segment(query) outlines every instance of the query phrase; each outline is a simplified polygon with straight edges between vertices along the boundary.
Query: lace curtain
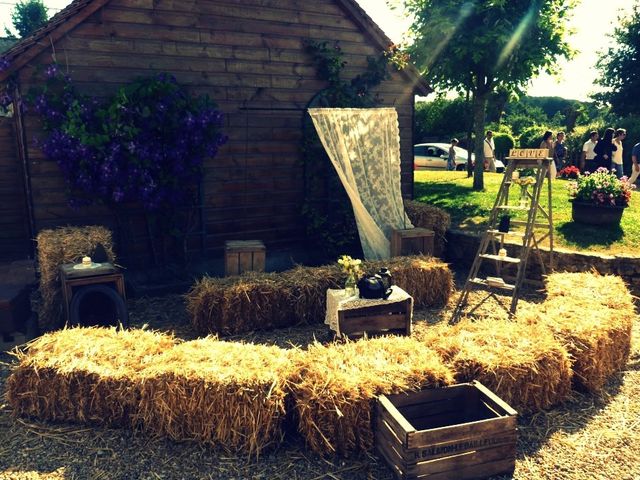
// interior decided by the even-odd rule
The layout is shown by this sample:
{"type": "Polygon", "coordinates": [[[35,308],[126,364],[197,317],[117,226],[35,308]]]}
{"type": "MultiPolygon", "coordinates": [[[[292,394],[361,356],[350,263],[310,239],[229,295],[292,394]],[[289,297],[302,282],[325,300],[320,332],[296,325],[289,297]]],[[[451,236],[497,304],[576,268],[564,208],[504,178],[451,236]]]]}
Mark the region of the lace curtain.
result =
{"type": "Polygon", "coordinates": [[[394,108],[352,109],[312,108],[308,110],[321,141],[350,199],[353,208],[364,255],[367,260],[386,259],[390,257],[390,238],[392,229],[413,228],[405,212],[401,194],[399,131],[397,113],[394,108]]]}

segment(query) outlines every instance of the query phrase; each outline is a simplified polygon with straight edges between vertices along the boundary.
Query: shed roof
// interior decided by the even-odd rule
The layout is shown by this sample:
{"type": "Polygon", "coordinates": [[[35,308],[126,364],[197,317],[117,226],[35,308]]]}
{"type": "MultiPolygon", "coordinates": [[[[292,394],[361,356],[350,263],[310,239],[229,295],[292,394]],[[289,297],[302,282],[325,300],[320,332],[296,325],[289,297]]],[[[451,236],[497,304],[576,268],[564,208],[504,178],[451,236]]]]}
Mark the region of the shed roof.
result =
{"type": "MultiPolygon", "coordinates": [[[[13,72],[19,69],[41,52],[106,4],[110,0],[75,0],[51,18],[46,24],[18,42],[0,56],[4,60],[8,63],[8,67],[0,72],[0,81],[4,81],[13,72]]],[[[393,43],[373,20],[369,17],[356,0],[334,0],[357,25],[364,30],[381,49],[386,49],[393,43]]],[[[414,66],[410,65],[401,72],[406,80],[412,84],[416,92],[422,95],[428,94],[433,91],[414,66]]]]}

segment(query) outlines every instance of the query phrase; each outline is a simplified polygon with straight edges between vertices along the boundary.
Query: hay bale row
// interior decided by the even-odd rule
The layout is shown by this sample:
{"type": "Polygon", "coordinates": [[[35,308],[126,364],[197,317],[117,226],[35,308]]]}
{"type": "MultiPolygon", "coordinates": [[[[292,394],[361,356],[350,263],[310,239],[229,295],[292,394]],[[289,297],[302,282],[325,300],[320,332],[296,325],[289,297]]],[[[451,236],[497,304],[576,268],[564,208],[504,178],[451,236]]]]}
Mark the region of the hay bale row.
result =
{"type": "MultiPolygon", "coordinates": [[[[186,296],[187,309],[191,317],[194,329],[201,335],[214,333],[222,335],[238,334],[250,331],[292,326],[303,323],[322,323],[325,317],[326,289],[331,288],[341,288],[346,278],[337,264],[318,267],[299,267],[280,273],[250,273],[235,277],[219,278],[204,277],[195,284],[186,296]]],[[[388,266],[393,276],[394,282],[414,297],[414,304],[416,308],[440,306],[446,304],[452,292],[453,278],[448,266],[440,261],[426,256],[400,257],[385,261],[363,263],[363,272],[375,273],[381,266],[388,266]]]]}
{"type": "Polygon", "coordinates": [[[595,273],[563,273],[550,275],[547,279],[548,298],[537,309],[524,309],[518,313],[519,321],[550,330],[560,343],[565,345],[571,357],[574,383],[577,388],[592,392],[598,392],[602,390],[610,376],[624,368],[629,357],[631,346],[631,332],[635,316],[635,312],[631,294],[621,278],[609,275],[599,275],[595,273]]]}
{"type": "Polygon", "coordinates": [[[53,230],[41,230],[37,236],[38,261],[40,272],[40,290],[42,302],[38,315],[40,328],[44,331],[54,329],[62,325],[63,311],[59,269],[62,264],[80,261],[83,256],[90,255],[100,243],[104,248],[111,263],[115,262],[115,258],[111,231],[101,226],[84,226],[82,227],[64,227],[53,230]]]}
{"type": "Polygon", "coordinates": [[[535,412],[563,402],[569,395],[571,388],[571,370],[568,352],[554,337],[549,330],[502,319],[487,319],[474,322],[466,320],[454,326],[442,325],[429,329],[423,334],[421,339],[441,356],[446,365],[451,366],[457,382],[479,381],[520,412],[535,412]]]}
{"type": "Polygon", "coordinates": [[[254,345],[218,341],[212,337],[179,344],[155,358],[154,362],[141,372],[139,386],[141,397],[137,419],[146,431],[165,436],[177,441],[190,440],[223,447],[227,451],[258,455],[263,449],[279,444],[283,437],[282,423],[285,417],[285,390],[291,370],[291,362],[287,351],[274,346],[254,345]]]}
{"type": "Polygon", "coordinates": [[[31,343],[27,353],[17,352],[19,363],[7,380],[6,387],[8,400],[15,414],[56,421],[69,421],[116,426],[128,426],[132,424],[131,415],[137,410],[140,399],[135,380],[137,374],[155,357],[175,344],[175,339],[169,335],[143,330],[118,331],[114,329],[88,328],[74,328],[61,330],[41,337],[31,343]]]}
{"type": "Polygon", "coordinates": [[[434,243],[434,254],[440,257],[445,250],[446,233],[451,224],[451,217],[447,212],[437,207],[416,201],[409,200],[405,200],[405,210],[412,224],[418,228],[424,228],[433,230],[435,234],[434,243]]]}
{"type": "Polygon", "coordinates": [[[450,371],[442,363],[436,354],[419,341],[411,338],[389,336],[337,345],[325,346],[317,343],[310,346],[306,354],[296,356],[294,371],[291,381],[291,392],[298,420],[298,427],[308,446],[315,452],[323,455],[336,453],[347,456],[351,454],[372,451],[374,438],[371,414],[376,397],[381,394],[399,393],[443,386],[451,384],[453,379],[450,371]]]}

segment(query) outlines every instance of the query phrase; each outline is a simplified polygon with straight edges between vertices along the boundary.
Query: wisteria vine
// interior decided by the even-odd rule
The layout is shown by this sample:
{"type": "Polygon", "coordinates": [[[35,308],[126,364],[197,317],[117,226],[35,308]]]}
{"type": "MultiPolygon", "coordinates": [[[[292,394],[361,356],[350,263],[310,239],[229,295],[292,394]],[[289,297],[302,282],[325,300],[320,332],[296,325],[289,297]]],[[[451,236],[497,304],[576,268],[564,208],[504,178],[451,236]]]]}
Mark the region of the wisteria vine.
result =
{"type": "Polygon", "coordinates": [[[98,202],[114,207],[130,202],[139,202],[147,212],[155,212],[181,205],[192,205],[195,199],[196,186],[202,177],[204,158],[213,158],[229,138],[220,131],[224,117],[209,96],[191,97],[172,75],[164,73],[148,78],[142,78],[120,88],[112,97],[102,100],[79,93],[68,75],[62,72],[58,65],[52,64],[43,69],[46,80],[44,87],[32,92],[29,97],[32,106],[42,119],[47,136],[40,144],[45,155],[60,167],[68,187],[70,205],[77,207],[98,202]]]}

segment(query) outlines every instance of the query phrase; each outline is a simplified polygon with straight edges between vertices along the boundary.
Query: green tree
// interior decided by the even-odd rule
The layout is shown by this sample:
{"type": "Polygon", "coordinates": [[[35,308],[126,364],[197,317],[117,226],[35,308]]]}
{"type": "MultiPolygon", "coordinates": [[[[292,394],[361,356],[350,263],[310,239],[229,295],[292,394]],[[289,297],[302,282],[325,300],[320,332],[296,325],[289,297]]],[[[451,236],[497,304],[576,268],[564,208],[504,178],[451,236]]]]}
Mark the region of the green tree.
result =
{"type": "MultiPolygon", "coordinates": [[[[20,0],[15,6],[11,14],[11,18],[13,26],[21,38],[26,37],[46,23],[48,19],[47,9],[41,0],[20,0]]],[[[8,36],[13,37],[13,33],[5,27],[5,32],[8,36]]]]}
{"type": "Polygon", "coordinates": [[[415,129],[414,134],[417,142],[423,142],[427,139],[432,139],[436,137],[440,140],[444,140],[448,142],[451,137],[456,136],[461,136],[467,127],[463,120],[468,117],[467,105],[464,98],[447,99],[447,98],[440,96],[431,101],[417,103],[415,114],[415,129]]]}
{"type": "Polygon", "coordinates": [[[470,91],[472,95],[476,158],[474,177],[474,189],[483,190],[483,153],[481,140],[484,136],[486,105],[491,92],[520,90],[532,77],[543,71],[554,73],[558,57],[569,57],[572,53],[565,39],[568,33],[566,17],[575,4],[575,0],[481,0],[461,2],[457,0],[404,0],[405,9],[415,18],[410,29],[415,41],[409,49],[413,60],[434,86],[446,90],[453,89],[462,92],[470,91]]]}
{"type": "Polygon", "coordinates": [[[614,42],[607,52],[598,59],[597,67],[602,75],[597,79],[597,83],[607,88],[606,92],[596,95],[596,99],[609,103],[613,111],[619,115],[636,114],[640,112],[640,64],[638,60],[640,53],[640,4],[637,0],[634,4],[632,14],[625,18],[621,18],[612,35],[614,42]]]}

